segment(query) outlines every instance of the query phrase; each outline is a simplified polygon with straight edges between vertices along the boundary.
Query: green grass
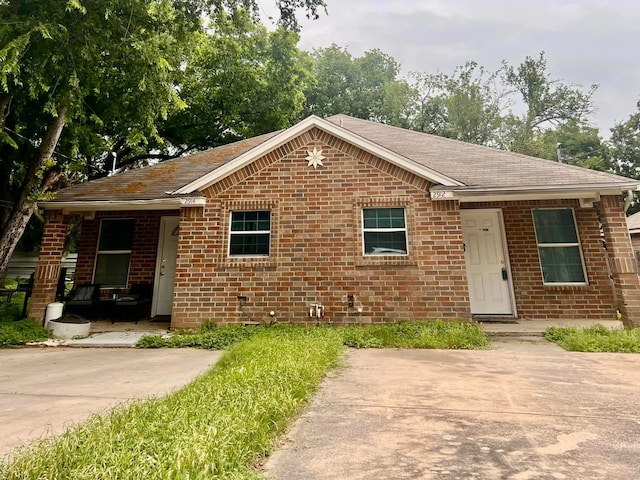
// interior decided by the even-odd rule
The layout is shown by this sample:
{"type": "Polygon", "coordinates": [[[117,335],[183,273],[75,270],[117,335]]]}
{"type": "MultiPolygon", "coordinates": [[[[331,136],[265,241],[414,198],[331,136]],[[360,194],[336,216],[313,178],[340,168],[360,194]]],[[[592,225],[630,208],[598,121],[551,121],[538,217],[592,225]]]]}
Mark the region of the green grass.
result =
{"type": "MultiPolygon", "coordinates": [[[[356,348],[422,348],[445,349],[482,349],[490,347],[485,334],[478,325],[466,322],[424,321],[426,322],[407,322],[361,326],[335,327],[335,331],[340,337],[345,346],[356,348]]],[[[138,343],[138,348],[189,347],[223,349],[236,342],[253,336],[270,328],[259,326],[245,327],[239,326],[215,328],[211,325],[207,325],[197,332],[182,332],[166,339],[156,335],[144,335],[138,343]]],[[[291,327],[279,326],[280,329],[295,329],[301,327],[291,327]]],[[[331,327],[314,327],[323,330],[331,327]]]]}
{"type": "Polygon", "coordinates": [[[565,349],[570,351],[591,352],[603,352],[636,353],[640,352],[640,329],[611,330],[601,325],[597,325],[588,328],[564,327],[552,327],[547,329],[544,333],[544,337],[548,340],[556,343],[565,349]]]}
{"type": "Polygon", "coordinates": [[[24,345],[31,342],[40,342],[48,339],[50,335],[43,327],[31,319],[15,320],[8,320],[0,319],[0,348],[24,345]]]}
{"type": "Polygon", "coordinates": [[[483,349],[489,347],[489,343],[485,334],[477,324],[465,322],[448,322],[437,320],[439,321],[411,322],[403,322],[399,323],[361,326],[350,326],[338,328],[346,346],[357,348],[408,348],[443,349],[483,349]]]}
{"type": "Polygon", "coordinates": [[[156,335],[144,335],[139,341],[137,345],[140,348],[174,348],[193,347],[209,349],[225,349],[237,342],[251,338],[260,333],[265,331],[265,327],[245,327],[241,326],[221,327],[215,327],[215,324],[206,324],[198,332],[186,332],[178,333],[170,337],[166,338],[156,335]]]}
{"type": "Polygon", "coordinates": [[[259,335],[234,345],[209,372],[184,388],[164,398],[137,402],[123,407],[104,417],[94,416],[85,424],[71,429],[61,436],[46,440],[17,455],[9,465],[0,466],[0,479],[148,479],[237,479],[260,478],[252,467],[271,450],[275,440],[301,405],[316,388],[328,369],[336,365],[343,348],[341,340],[334,329],[263,329],[259,335]]]}

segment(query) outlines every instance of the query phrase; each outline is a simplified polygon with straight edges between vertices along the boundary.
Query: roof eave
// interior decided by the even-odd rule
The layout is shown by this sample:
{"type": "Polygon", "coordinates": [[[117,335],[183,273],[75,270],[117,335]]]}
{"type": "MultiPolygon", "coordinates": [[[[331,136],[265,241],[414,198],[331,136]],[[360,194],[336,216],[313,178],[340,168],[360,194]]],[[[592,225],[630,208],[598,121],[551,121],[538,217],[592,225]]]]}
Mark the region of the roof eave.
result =
{"type": "Polygon", "coordinates": [[[158,199],[118,200],[105,200],[61,201],[53,201],[39,202],[38,205],[46,210],[62,210],[66,212],[118,211],[179,209],[188,206],[197,207],[206,205],[206,198],[201,196],[194,197],[173,197],[158,199]]]}
{"type": "Polygon", "coordinates": [[[355,134],[331,122],[313,115],[271,138],[204,176],[172,192],[172,194],[189,194],[206,188],[212,185],[246,166],[255,160],[278,148],[298,136],[315,127],[320,129],[360,148],[365,151],[388,161],[434,183],[452,187],[465,185],[463,183],[425,167],[403,156],[389,150],[373,142],[355,134]]]}
{"type": "Polygon", "coordinates": [[[640,191],[640,185],[636,183],[622,183],[604,184],[556,186],[536,186],[515,188],[511,187],[487,188],[449,188],[442,186],[434,186],[431,190],[431,200],[457,200],[464,203],[475,202],[500,201],[539,200],[550,199],[579,199],[586,204],[598,201],[602,195],[616,195],[630,190],[635,191],[640,191]]]}

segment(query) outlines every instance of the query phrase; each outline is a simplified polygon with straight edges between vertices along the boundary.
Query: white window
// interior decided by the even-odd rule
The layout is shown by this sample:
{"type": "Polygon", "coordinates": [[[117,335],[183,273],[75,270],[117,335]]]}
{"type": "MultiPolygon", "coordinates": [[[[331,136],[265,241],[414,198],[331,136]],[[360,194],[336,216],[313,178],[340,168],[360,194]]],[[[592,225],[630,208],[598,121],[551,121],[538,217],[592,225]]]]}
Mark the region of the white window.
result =
{"type": "Polygon", "coordinates": [[[363,250],[365,255],[407,255],[408,250],[407,245],[407,235],[405,209],[401,207],[393,208],[363,208],[362,213],[363,237],[363,250]]]}
{"type": "Polygon", "coordinates": [[[231,212],[230,227],[229,252],[229,256],[262,257],[270,255],[270,244],[271,230],[270,226],[271,214],[270,210],[262,210],[260,211],[237,211],[231,212]]]}
{"type": "Polygon", "coordinates": [[[104,219],[101,223],[94,273],[94,283],[99,284],[104,288],[125,288],[127,284],[133,240],[135,221],[134,219],[104,219]]]}
{"type": "Polygon", "coordinates": [[[533,213],[539,256],[543,278],[545,284],[586,284],[586,275],[573,210],[569,208],[553,208],[551,209],[534,209],[533,213]]]}

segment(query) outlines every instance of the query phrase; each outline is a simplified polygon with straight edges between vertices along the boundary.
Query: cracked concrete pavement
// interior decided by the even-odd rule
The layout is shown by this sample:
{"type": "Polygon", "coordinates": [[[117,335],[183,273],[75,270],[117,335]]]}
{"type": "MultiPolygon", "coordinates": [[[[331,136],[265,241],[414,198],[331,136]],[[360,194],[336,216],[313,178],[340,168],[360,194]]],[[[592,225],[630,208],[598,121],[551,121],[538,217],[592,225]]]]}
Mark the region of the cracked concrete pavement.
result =
{"type": "Polygon", "coordinates": [[[570,353],[540,338],[495,339],[491,351],[403,350],[352,350],[348,352],[344,367],[332,373],[308,407],[285,436],[282,445],[266,462],[263,470],[269,477],[283,480],[362,479],[380,478],[407,479],[637,479],[640,468],[640,355],[620,354],[570,353]]]}

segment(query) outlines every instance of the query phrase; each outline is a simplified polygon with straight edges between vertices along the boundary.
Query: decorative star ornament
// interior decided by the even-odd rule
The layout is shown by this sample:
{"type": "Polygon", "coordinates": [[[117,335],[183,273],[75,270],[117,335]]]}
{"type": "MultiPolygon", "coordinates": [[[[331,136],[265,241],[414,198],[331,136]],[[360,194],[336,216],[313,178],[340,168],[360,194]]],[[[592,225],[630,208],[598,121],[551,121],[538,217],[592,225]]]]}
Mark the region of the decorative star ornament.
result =
{"type": "Polygon", "coordinates": [[[305,160],[308,160],[308,166],[313,166],[314,170],[319,166],[324,166],[322,161],[326,158],[322,154],[322,150],[318,150],[315,146],[312,151],[307,151],[308,155],[305,160]]]}

